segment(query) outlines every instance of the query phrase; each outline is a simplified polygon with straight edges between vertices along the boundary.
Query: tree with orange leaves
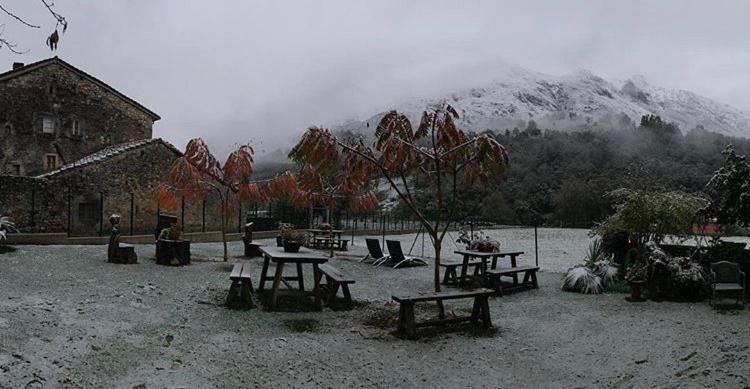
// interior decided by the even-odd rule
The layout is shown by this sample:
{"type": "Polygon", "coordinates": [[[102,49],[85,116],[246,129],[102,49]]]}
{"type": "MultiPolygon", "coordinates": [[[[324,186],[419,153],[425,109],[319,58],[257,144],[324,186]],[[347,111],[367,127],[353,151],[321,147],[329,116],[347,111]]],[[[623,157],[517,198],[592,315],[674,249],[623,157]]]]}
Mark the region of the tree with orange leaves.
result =
{"type": "Polygon", "coordinates": [[[212,193],[216,195],[219,201],[219,212],[221,216],[221,229],[224,253],[224,260],[228,261],[228,256],[226,235],[228,220],[228,215],[235,207],[238,201],[254,199],[260,199],[261,195],[256,183],[250,180],[252,169],[254,150],[248,145],[243,145],[231,152],[223,166],[218,161],[209,150],[207,144],[200,138],[196,138],[189,141],[183,156],[174,161],[164,182],[157,187],[155,197],[162,208],[171,209],[176,207],[180,197],[194,201],[203,201],[212,193]]]}
{"type": "MultiPolygon", "coordinates": [[[[290,198],[297,205],[310,208],[311,214],[314,205],[323,205],[326,210],[326,220],[330,223],[333,215],[334,209],[337,204],[345,203],[350,214],[375,211],[379,206],[379,202],[373,193],[367,190],[367,177],[361,173],[361,169],[340,168],[345,161],[339,161],[330,165],[317,169],[308,164],[298,161],[300,165],[296,176],[289,171],[268,182],[264,191],[264,198],[290,198]]],[[[333,229],[331,229],[329,238],[333,241],[333,229]]],[[[333,247],[331,243],[330,256],[333,257],[333,247]]],[[[290,155],[294,160],[294,155],[290,155]]]]}
{"type": "Polygon", "coordinates": [[[296,161],[319,171],[329,169],[341,160],[345,161],[341,168],[352,186],[357,186],[370,179],[385,180],[421,223],[431,238],[435,252],[434,291],[440,291],[440,264],[442,243],[447,231],[454,219],[457,200],[461,191],[476,184],[500,178],[508,164],[508,157],[505,148],[489,135],[469,135],[456,127],[455,121],[459,116],[453,107],[446,105],[424,112],[416,131],[405,114],[392,111],[385,115],[377,126],[373,145],[365,145],[363,141],[342,141],[328,130],[315,127],[309,128],[289,155],[296,161]],[[431,220],[427,219],[425,207],[414,199],[414,178],[430,183],[437,208],[436,216],[431,220]]]}

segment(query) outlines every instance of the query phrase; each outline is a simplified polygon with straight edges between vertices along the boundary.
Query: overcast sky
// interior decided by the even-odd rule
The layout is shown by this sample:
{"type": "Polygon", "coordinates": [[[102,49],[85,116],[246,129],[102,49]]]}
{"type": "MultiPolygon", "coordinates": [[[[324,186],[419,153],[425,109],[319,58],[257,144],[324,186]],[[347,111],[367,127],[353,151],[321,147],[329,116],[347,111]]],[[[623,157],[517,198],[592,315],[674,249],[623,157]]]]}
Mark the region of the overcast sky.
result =
{"type": "MultiPolygon", "coordinates": [[[[308,125],[331,125],[352,118],[363,119],[409,97],[424,96],[491,81],[503,63],[516,64],[529,69],[558,75],[584,68],[611,80],[642,73],[652,84],[690,90],[750,112],[750,2],[746,1],[481,1],[297,1],[119,0],[93,1],[55,0],[56,7],[71,23],[56,54],[159,113],[164,118],[155,125],[155,136],[166,138],[182,149],[188,138],[204,136],[218,153],[235,144],[251,141],[259,149],[272,149],[292,142],[308,125]]],[[[0,24],[6,24],[4,36],[30,52],[19,56],[0,49],[0,65],[9,69],[13,61],[32,62],[52,55],[43,42],[55,24],[39,0],[0,0],[0,4],[44,28],[30,30],[0,13],[0,24]]]]}

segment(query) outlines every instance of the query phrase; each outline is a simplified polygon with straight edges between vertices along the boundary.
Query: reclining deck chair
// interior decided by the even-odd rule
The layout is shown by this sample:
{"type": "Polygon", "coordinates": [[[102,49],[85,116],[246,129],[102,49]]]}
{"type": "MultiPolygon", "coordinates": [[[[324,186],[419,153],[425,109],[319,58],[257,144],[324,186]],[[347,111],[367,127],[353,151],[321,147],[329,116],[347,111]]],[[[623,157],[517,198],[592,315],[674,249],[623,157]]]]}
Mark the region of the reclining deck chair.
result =
{"type": "Polygon", "coordinates": [[[368,255],[363,258],[360,262],[372,263],[373,264],[378,265],[390,259],[390,257],[384,255],[380,246],[379,240],[370,238],[366,238],[366,243],[368,250],[368,255]]]}
{"type": "Polygon", "coordinates": [[[387,262],[391,263],[395,262],[394,268],[398,268],[399,266],[406,265],[426,266],[427,262],[421,258],[413,257],[408,257],[404,255],[399,241],[390,240],[386,240],[386,243],[391,260],[387,262]]]}

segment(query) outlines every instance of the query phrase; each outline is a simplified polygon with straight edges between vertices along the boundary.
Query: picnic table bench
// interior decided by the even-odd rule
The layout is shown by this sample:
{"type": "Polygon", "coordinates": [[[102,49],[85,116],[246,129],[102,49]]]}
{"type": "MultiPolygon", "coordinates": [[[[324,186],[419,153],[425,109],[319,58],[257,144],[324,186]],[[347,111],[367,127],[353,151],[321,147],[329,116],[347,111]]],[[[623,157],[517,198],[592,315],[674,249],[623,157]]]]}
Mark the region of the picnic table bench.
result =
{"type": "MultiPolygon", "coordinates": [[[[460,287],[463,288],[467,285],[470,278],[476,280],[482,280],[488,267],[487,261],[491,259],[491,269],[495,269],[499,258],[510,257],[511,267],[517,267],[517,257],[525,253],[521,251],[507,252],[483,252],[471,250],[457,250],[453,252],[463,256],[463,262],[461,265],[461,274],[458,282],[460,287]],[[475,266],[475,271],[473,276],[468,276],[467,274],[469,263],[473,259],[482,261],[478,269],[475,266]]],[[[514,274],[514,282],[517,283],[517,279],[514,274]]]]}
{"type": "Polygon", "coordinates": [[[230,287],[226,302],[226,305],[231,308],[253,308],[254,306],[252,299],[253,288],[252,283],[249,266],[240,263],[234,265],[230,275],[232,283],[230,287]]]}
{"type": "Polygon", "coordinates": [[[346,308],[349,309],[352,307],[352,302],[349,285],[355,283],[354,279],[346,275],[336,268],[328,264],[321,264],[318,266],[319,270],[319,278],[325,277],[326,283],[320,283],[320,286],[323,291],[327,304],[330,306],[335,299],[339,288],[341,288],[345,300],[346,308]]]}
{"type": "MultiPolygon", "coordinates": [[[[458,276],[457,271],[458,267],[462,266],[463,261],[451,260],[445,260],[440,262],[440,267],[445,269],[442,283],[446,285],[454,285],[458,284],[458,276]]],[[[475,267],[473,268],[474,277],[478,277],[479,273],[479,266],[481,265],[481,261],[471,261],[466,265],[475,267]]]]}
{"type": "Polygon", "coordinates": [[[492,288],[501,296],[503,295],[503,291],[501,277],[506,276],[513,278],[513,287],[527,286],[536,289],[538,288],[536,273],[540,268],[536,266],[516,266],[516,267],[489,269],[485,271],[488,286],[492,288]],[[518,283],[518,274],[523,272],[524,276],[522,283],[518,283]]]}
{"type": "Polygon", "coordinates": [[[332,244],[334,248],[347,252],[349,239],[340,239],[334,238],[333,240],[328,237],[315,237],[313,244],[315,248],[322,249],[330,248],[332,244]]]}
{"type": "Polygon", "coordinates": [[[406,334],[408,338],[412,339],[416,337],[416,328],[468,321],[476,323],[480,320],[483,328],[488,328],[492,325],[489,311],[488,298],[495,293],[493,290],[481,288],[476,290],[466,291],[453,291],[425,293],[412,296],[392,296],[392,299],[400,304],[399,319],[398,329],[406,334]],[[436,301],[441,303],[445,300],[460,299],[473,298],[473,308],[470,316],[451,318],[447,318],[441,317],[435,320],[431,320],[418,323],[415,322],[414,306],[416,303],[436,301]]]}

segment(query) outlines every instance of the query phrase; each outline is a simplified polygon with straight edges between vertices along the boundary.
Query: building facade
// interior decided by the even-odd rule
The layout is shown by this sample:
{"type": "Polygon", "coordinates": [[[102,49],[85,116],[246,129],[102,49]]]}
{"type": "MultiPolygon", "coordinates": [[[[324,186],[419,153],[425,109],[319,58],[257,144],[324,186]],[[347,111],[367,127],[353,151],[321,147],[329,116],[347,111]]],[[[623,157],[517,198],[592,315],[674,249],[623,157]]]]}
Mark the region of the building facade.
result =
{"type": "Polygon", "coordinates": [[[14,63],[12,69],[0,75],[0,174],[19,176],[37,176],[56,169],[107,147],[152,137],[153,123],[161,118],[155,113],[96,78],[58,58],[54,57],[27,65],[14,63]]]}

